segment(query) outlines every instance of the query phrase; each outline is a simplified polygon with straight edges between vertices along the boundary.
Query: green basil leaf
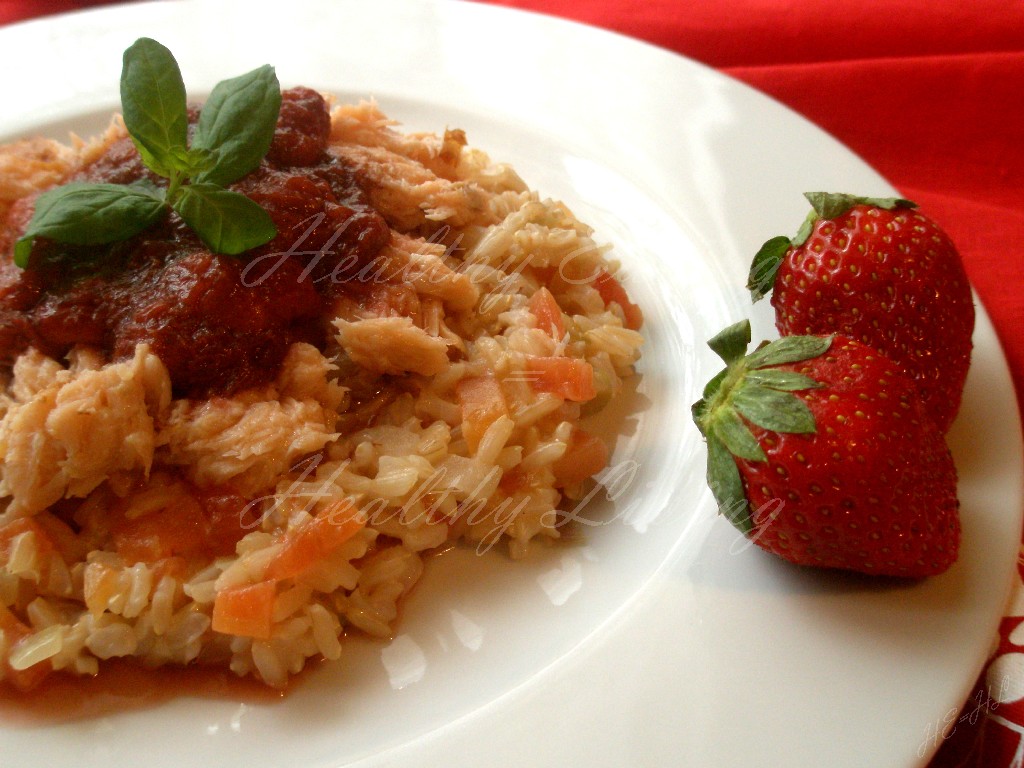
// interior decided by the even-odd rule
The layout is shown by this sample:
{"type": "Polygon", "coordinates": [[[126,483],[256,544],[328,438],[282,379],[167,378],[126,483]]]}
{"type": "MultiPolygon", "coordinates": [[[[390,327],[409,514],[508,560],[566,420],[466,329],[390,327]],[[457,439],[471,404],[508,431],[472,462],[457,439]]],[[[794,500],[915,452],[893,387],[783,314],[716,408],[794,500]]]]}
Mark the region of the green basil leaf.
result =
{"type": "Polygon", "coordinates": [[[126,128],[147,167],[163,177],[170,177],[174,171],[182,172],[188,169],[182,165],[186,152],[188,125],[185,89],[180,70],[171,52],[161,44],[149,38],[141,38],[125,51],[120,86],[122,111],[126,128]]]}
{"type": "Polygon", "coordinates": [[[214,253],[236,255],[266,243],[276,235],[276,228],[268,213],[258,204],[244,195],[212,184],[189,184],[180,190],[180,194],[173,204],[174,209],[214,253]]]}
{"type": "Polygon", "coordinates": [[[214,153],[215,163],[196,177],[196,181],[226,185],[237,180],[257,167],[270,148],[280,110],[281,98],[280,86],[274,70],[270,65],[265,65],[244,75],[217,83],[202,110],[193,140],[193,148],[205,149],[214,153]]]}
{"type": "Polygon", "coordinates": [[[213,167],[216,158],[214,152],[207,149],[193,146],[187,152],[184,159],[187,164],[189,177],[193,179],[213,167]]]}
{"type": "Polygon", "coordinates": [[[156,222],[165,211],[165,204],[158,190],[148,185],[136,185],[130,186],[73,182],[47,191],[37,198],[34,214],[22,238],[17,241],[14,251],[15,264],[23,268],[27,266],[34,239],[39,236],[74,245],[95,245],[127,239],[156,222]]]}

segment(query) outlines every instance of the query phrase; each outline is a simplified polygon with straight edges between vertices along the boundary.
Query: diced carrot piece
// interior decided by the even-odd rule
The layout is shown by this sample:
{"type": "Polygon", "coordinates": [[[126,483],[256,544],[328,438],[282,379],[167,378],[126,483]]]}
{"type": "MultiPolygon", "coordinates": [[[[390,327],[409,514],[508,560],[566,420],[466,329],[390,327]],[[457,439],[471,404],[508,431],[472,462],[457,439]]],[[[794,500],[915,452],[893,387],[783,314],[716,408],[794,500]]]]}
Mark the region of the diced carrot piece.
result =
{"type": "Polygon", "coordinates": [[[33,535],[39,574],[44,575],[48,573],[55,555],[55,547],[43,527],[33,518],[19,518],[4,525],[0,530],[0,564],[8,564],[12,553],[13,541],[22,534],[29,533],[33,535]]]}
{"type": "Polygon", "coordinates": [[[225,634],[263,639],[269,638],[272,633],[274,604],[276,597],[276,583],[272,581],[263,581],[255,584],[224,589],[219,591],[215,597],[212,616],[212,627],[214,631],[225,634]]]}
{"type": "Polygon", "coordinates": [[[546,288],[542,287],[534,293],[529,302],[529,309],[537,319],[537,327],[553,336],[557,340],[561,340],[566,334],[561,309],[552,293],[546,288]]]}
{"type": "Polygon", "coordinates": [[[532,357],[526,361],[525,376],[535,391],[550,393],[571,401],[584,402],[593,399],[596,395],[593,366],[583,360],[566,357],[532,357]]]}
{"type": "Polygon", "coordinates": [[[5,563],[10,554],[11,541],[21,534],[32,531],[36,539],[36,546],[41,556],[45,557],[54,551],[54,547],[50,539],[44,530],[34,518],[18,518],[0,527],[0,557],[5,563]]]}
{"type": "Polygon", "coordinates": [[[264,577],[269,580],[278,580],[297,577],[331,554],[365,527],[365,520],[356,507],[345,499],[333,504],[304,525],[287,534],[282,550],[268,565],[264,577]]]}
{"type": "MultiPolygon", "coordinates": [[[[22,670],[14,670],[5,662],[5,679],[19,690],[26,691],[35,687],[52,672],[52,666],[49,660],[45,660],[22,670]]],[[[3,632],[9,649],[13,650],[17,644],[33,633],[32,629],[21,621],[4,605],[0,604],[0,628],[3,632]]]]}
{"type": "Polygon", "coordinates": [[[36,514],[33,519],[45,533],[48,540],[68,564],[85,558],[90,548],[89,544],[81,539],[65,521],[53,514],[44,511],[36,514]]]}
{"type": "Polygon", "coordinates": [[[456,385],[456,392],[462,415],[462,431],[471,452],[475,452],[480,440],[488,428],[500,417],[508,415],[508,409],[500,384],[495,378],[487,376],[465,378],[456,385]]]}
{"type": "Polygon", "coordinates": [[[643,314],[639,307],[631,302],[625,290],[615,277],[603,269],[596,277],[593,285],[600,295],[606,306],[613,302],[619,305],[624,315],[626,328],[637,331],[643,324],[643,314]]]}
{"type": "Polygon", "coordinates": [[[582,481],[596,474],[606,467],[609,457],[609,450],[603,440],[579,428],[574,428],[565,454],[551,466],[558,485],[571,485],[582,481]]]}

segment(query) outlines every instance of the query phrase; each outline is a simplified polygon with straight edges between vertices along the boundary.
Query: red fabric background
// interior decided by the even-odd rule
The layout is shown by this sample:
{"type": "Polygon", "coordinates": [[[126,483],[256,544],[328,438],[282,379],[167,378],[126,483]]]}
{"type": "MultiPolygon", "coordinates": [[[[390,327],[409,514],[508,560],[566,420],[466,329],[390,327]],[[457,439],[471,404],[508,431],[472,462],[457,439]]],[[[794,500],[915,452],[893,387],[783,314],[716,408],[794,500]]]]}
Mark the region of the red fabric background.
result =
{"type": "MultiPolygon", "coordinates": [[[[848,145],[944,227],[959,246],[970,277],[1001,338],[1020,396],[1024,391],[1024,123],[1024,3],[1017,0],[830,0],[643,0],[477,0],[561,16],[623,33],[705,62],[769,94],[811,119],[848,145]]],[[[1024,724],[1024,700],[1006,701],[980,683],[976,693],[933,739],[939,750],[932,768],[1005,768],[1014,762],[1024,724]]],[[[48,0],[0,1],[0,23],[101,3],[48,0]]],[[[1024,652],[1010,637],[1022,619],[1008,615],[1000,631],[999,654],[1024,652]]]]}
{"type": "Polygon", "coordinates": [[[488,0],[495,4],[557,15],[621,32],[702,61],[775,97],[840,139],[937,220],[960,247],[970,278],[1000,333],[1020,393],[1024,386],[1024,304],[1020,295],[1024,290],[1024,3],[1004,0],[975,0],[965,3],[942,0],[832,0],[828,3],[808,0],[648,0],[639,4],[621,0],[488,0]]]}
{"type": "MultiPolygon", "coordinates": [[[[973,284],[1000,337],[1015,381],[1019,401],[1024,402],[1024,25],[1024,3],[1001,0],[974,0],[964,3],[947,0],[830,0],[647,0],[639,4],[620,0],[485,0],[492,3],[569,18],[620,32],[702,61],[777,98],[844,142],[944,227],[958,245],[973,284]]],[[[1024,741],[1024,700],[1007,696],[996,679],[990,685],[984,674],[971,698],[921,744],[923,749],[938,749],[928,768],[1019,768],[1024,741]]],[[[1023,619],[1008,615],[1002,622],[995,659],[1024,652],[1010,636],[1023,619]]]]}

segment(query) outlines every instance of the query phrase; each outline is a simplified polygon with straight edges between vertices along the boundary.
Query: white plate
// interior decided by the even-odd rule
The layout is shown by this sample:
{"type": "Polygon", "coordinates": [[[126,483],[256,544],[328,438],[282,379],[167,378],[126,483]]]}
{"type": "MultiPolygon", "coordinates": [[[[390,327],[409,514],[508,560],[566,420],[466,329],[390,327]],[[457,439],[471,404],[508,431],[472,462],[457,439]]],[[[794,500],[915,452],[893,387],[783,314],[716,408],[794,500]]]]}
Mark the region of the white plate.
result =
{"type": "Polygon", "coordinates": [[[905,586],[798,570],[744,545],[726,522],[717,519],[703,480],[704,447],[689,418],[689,405],[718,366],[703,341],[730,322],[752,314],[758,334],[770,333],[769,307],[751,309],[743,287],[748,259],[766,237],[794,229],[805,214],[804,189],[889,193],[886,182],[821,131],[763,96],[690,61],[621,37],[549,18],[463,3],[290,1],[258,9],[252,1],[128,5],[0,29],[0,137],[98,131],[116,105],[121,51],[140,35],[154,36],[175,51],[192,95],[261,63],[273,63],[285,84],[307,84],[351,99],[373,95],[388,114],[417,129],[464,128],[472,144],[514,165],[531,185],[570,204],[627,266],[629,290],[647,315],[643,375],[612,462],[622,470],[616,500],[594,500],[583,512],[593,521],[584,544],[515,564],[500,554],[459,551],[432,561],[392,643],[357,642],[343,663],[321,666],[278,704],[189,697],[64,724],[0,727],[3,766],[224,766],[267,767],[384,766],[910,766],[924,763],[980,671],[1007,595],[1018,547],[1022,505],[1021,434],[1008,371],[986,315],[978,315],[976,353],[962,412],[951,438],[962,477],[963,558],[947,575],[905,586]]]}

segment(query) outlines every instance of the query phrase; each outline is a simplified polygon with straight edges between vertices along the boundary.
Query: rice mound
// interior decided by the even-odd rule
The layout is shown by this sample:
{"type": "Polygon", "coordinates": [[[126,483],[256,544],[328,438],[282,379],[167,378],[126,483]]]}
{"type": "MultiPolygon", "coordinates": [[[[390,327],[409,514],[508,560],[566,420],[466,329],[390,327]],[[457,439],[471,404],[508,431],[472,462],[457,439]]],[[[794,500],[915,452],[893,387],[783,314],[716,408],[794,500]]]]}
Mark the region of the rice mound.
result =
{"type": "MultiPolygon", "coordinates": [[[[295,343],[274,382],[227,397],[175,400],[166,367],[144,343],[131,359],[107,362],[84,346],[58,361],[30,348],[0,380],[0,678],[23,687],[50,670],[93,676],[110,657],[136,657],[142,665],[215,664],[280,687],[311,658],[338,659],[347,631],[390,637],[400,601],[422,575],[426,554],[457,542],[483,549],[503,542],[512,558],[523,558],[537,542],[560,537],[559,505],[584,493],[583,484],[608,461],[606,445],[580,428],[581,417],[606,405],[633,373],[641,345],[639,314],[614,279],[618,267],[565,206],[532,193],[511,169],[468,147],[459,130],[441,136],[400,133],[372,102],[332,107],[330,150],[357,169],[373,203],[392,229],[385,255],[419,299],[419,312],[371,315],[358,307],[340,308],[329,349],[295,343]],[[232,551],[205,558],[151,555],[145,535],[181,525],[196,508],[196,489],[213,496],[230,488],[232,523],[247,529],[232,551]],[[272,600],[272,612],[261,625],[239,624],[231,609],[245,600],[272,600]],[[354,399],[348,384],[356,380],[375,397],[354,399]],[[332,534],[312,536],[326,520],[332,534]]],[[[67,146],[40,139],[0,147],[0,219],[17,199],[58,182],[124,133],[117,119],[104,137],[67,146]]]]}

